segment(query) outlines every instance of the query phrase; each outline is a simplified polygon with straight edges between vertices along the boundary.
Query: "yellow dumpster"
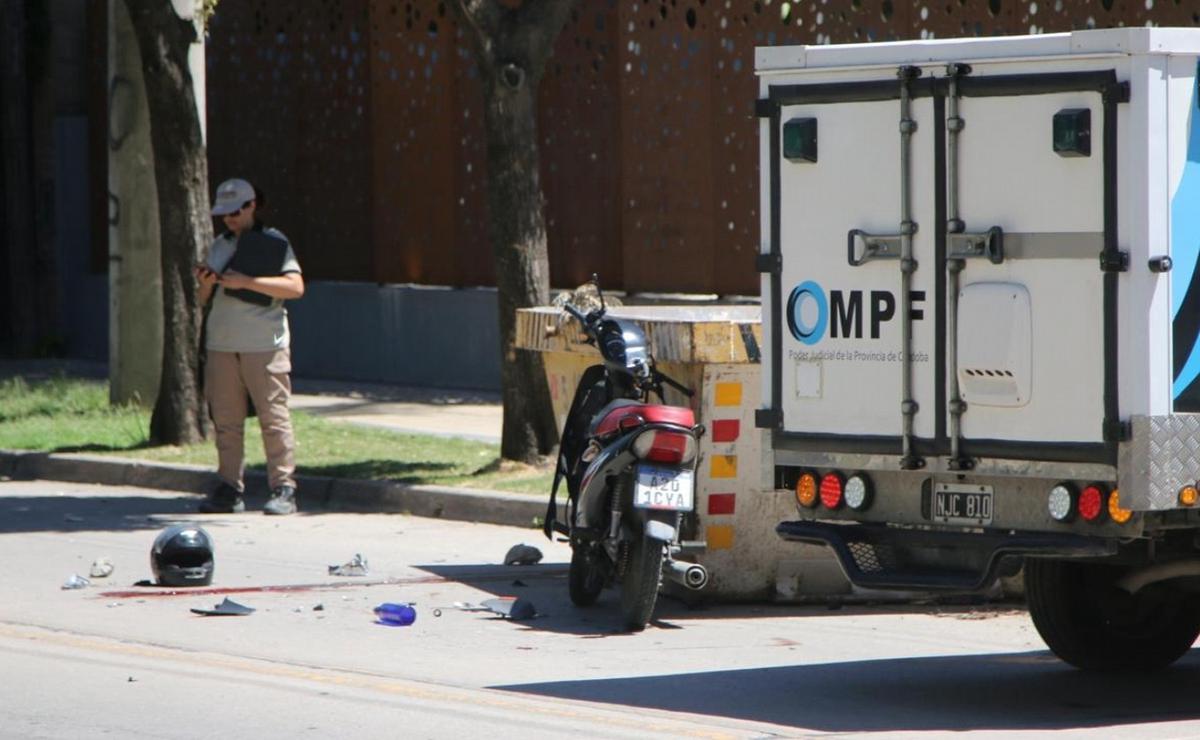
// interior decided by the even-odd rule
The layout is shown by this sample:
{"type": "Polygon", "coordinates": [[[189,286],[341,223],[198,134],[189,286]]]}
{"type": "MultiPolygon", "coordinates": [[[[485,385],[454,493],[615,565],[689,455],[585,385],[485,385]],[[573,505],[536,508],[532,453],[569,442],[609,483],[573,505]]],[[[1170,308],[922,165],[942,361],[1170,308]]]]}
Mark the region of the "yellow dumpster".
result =
{"type": "MultiPolygon", "coordinates": [[[[791,497],[776,491],[763,453],[762,432],[753,421],[761,398],[760,381],[761,311],[758,305],[708,306],[613,306],[608,309],[609,316],[636,321],[643,329],[660,370],[695,391],[691,399],[668,388],[666,403],[691,406],[707,432],[700,442],[696,484],[696,512],[684,527],[684,538],[704,542],[704,548],[691,554],[710,571],[710,581],[703,594],[725,600],[773,598],[787,600],[803,595],[843,593],[850,589],[833,560],[820,548],[804,548],[798,557],[794,543],[784,547],[773,531],[776,524],[792,515],[795,507],[791,497]]],[[[517,311],[517,347],[542,353],[558,427],[562,428],[578,382],[585,368],[602,361],[596,348],[583,342],[582,332],[555,307],[541,307],[517,311]]]]}

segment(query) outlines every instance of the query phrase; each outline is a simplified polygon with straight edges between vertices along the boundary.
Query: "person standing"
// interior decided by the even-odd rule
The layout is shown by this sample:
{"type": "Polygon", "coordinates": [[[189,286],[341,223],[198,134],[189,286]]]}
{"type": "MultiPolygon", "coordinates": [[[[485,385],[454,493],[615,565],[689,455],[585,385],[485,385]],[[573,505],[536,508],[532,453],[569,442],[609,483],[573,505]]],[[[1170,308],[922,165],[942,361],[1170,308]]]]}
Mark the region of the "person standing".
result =
{"type": "Polygon", "coordinates": [[[304,293],[304,283],[298,262],[288,240],[279,230],[265,226],[259,215],[265,204],[262,192],[243,179],[229,179],[218,186],[212,214],[222,220],[226,231],[214,240],[206,262],[196,267],[201,306],[213,301],[206,322],[204,384],[215,431],[219,484],[198,509],[203,513],[231,513],[244,511],[244,426],[250,398],[259,419],[267,465],[270,497],[263,510],[268,515],[294,514],[298,507],[294,474],[295,442],[289,407],[291,392],[290,330],[284,300],[300,298],[304,293]]]}

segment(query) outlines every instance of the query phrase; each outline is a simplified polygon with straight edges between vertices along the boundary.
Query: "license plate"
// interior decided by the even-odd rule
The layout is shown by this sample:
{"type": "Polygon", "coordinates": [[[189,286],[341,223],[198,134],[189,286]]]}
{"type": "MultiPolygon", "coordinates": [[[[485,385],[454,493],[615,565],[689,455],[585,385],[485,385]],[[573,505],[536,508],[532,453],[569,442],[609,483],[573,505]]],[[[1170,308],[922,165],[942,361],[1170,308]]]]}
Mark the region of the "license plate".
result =
{"type": "Polygon", "coordinates": [[[691,511],[694,507],[694,475],[692,470],[675,468],[661,467],[643,464],[638,466],[633,505],[639,508],[684,511],[691,511]]]}
{"type": "Polygon", "coordinates": [[[934,496],[932,518],[936,521],[952,524],[971,525],[989,525],[993,520],[993,490],[991,486],[936,483],[934,487],[934,496]]]}

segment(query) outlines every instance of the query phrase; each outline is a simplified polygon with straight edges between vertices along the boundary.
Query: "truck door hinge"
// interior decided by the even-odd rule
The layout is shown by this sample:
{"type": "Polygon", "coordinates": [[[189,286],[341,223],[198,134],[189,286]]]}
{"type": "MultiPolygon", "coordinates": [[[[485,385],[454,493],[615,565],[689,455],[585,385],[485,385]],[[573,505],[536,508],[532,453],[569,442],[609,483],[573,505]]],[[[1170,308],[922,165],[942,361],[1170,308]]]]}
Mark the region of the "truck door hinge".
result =
{"type": "Polygon", "coordinates": [[[767,409],[756,409],[755,414],[755,424],[756,428],[765,429],[782,429],[782,414],[781,409],[769,408],[767,409]]]}
{"type": "Polygon", "coordinates": [[[755,263],[757,272],[764,273],[777,274],[781,272],[782,266],[782,255],[776,252],[766,253],[767,254],[760,253],[756,255],[755,263]]]}
{"type": "Polygon", "coordinates": [[[1124,442],[1132,439],[1132,426],[1131,422],[1117,419],[1112,419],[1103,421],[1103,439],[1107,442],[1124,442]]]}
{"type": "Polygon", "coordinates": [[[1103,272],[1125,272],[1129,270],[1130,260],[1128,251],[1122,250],[1112,250],[1106,249],[1100,253],[1100,267],[1103,272]]]}
{"type": "Polygon", "coordinates": [[[778,104],[773,100],[769,98],[755,100],[755,117],[760,118],[769,118],[773,116],[778,109],[778,104]]]}

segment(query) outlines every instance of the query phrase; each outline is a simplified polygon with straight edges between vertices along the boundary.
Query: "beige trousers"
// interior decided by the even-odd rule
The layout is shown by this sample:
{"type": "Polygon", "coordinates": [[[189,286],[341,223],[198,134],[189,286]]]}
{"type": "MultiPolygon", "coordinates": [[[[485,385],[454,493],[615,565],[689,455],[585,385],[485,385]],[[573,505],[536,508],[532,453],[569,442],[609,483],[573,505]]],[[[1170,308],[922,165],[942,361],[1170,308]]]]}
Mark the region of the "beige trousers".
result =
{"type": "Polygon", "coordinates": [[[290,350],[284,349],[275,351],[242,353],[208,351],[206,356],[205,389],[215,430],[218,459],[218,476],[239,491],[244,490],[243,478],[244,460],[244,426],[248,411],[246,399],[248,394],[253,403],[260,423],[270,488],[274,490],[283,485],[294,486],[294,458],[295,442],[288,404],[291,396],[290,369],[290,350]]]}

